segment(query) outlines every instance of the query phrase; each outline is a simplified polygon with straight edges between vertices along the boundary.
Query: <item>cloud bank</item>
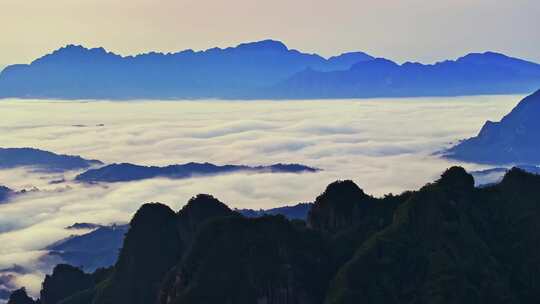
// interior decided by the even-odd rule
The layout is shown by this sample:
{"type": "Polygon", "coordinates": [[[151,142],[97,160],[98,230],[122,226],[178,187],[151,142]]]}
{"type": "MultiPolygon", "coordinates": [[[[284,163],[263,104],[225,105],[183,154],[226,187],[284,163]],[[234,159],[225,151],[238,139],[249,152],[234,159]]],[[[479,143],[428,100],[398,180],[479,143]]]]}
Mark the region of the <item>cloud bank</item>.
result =
{"type": "MultiPolygon", "coordinates": [[[[305,101],[282,102],[268,101],[246,102],[201,101],[73,102],[36,100],[32,101],[11,100],[0,102],[3,119],[0,123],[3,147],[35,147],[59,153],[79,155],[108,163],[123,162],[160,166],[194,161],[221,164],[262,165],[283,162],[295,162],[325,170],[314,174],[236,174],[180,180],[157,179],[109,185],[81,185],[69,181],[79,172],[52,175],[21,169],[0,171],[0,183],[16,190],[38,187],[41,191],[18,196],[11,202],[0,206],[0,270],[17,264],[32,269],[29,273],[16,275],[13,284],[27,286],[34,295],[39,291],[41,278],[56,261],[41,261],[44,247],[73,233],[63,228],[77,222],[91,222],[103,224],[126,222],[142,203],[160,201],[177,210],[191,197],[199,193],[211,193],[233,208],[268,208],[313,200],[331,182],[337,179],[352,179],[367,192],[376,195],[414,189],[434,179],[452,163],[437,157],[433,153],[460,139],[473,136],[486,120],[498,120],[518,103],[522,96],[477,96],[460,98],[445,98],[305,101]],[[49,183],[66,178],[66,183],[49,183]]],[[[470,169],[482,168],[474,165],[465,165],[470,169]]]]}

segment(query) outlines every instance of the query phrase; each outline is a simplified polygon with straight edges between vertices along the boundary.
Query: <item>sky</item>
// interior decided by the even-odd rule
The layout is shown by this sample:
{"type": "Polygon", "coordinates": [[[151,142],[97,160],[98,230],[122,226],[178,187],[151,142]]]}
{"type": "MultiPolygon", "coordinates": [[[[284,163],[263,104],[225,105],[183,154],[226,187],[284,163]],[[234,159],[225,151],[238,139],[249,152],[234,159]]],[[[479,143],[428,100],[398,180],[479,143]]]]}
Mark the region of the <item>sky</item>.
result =
{"type": "Polygon", "coordinates": [[[269,38],[283,41],[291,48],[327,56],[358,50],[400,62],[413,61],[428,63],[450,58],[456,58],[470,52],[497,51],[513,56],[540,62],[540,41],[538,31],[540,27],[540,0],[495,1],[491,0],[284,0],[49,0],[0,0],[0,66],[16,63],[26,63],[67,44],[82,44],[89,47],[101,47],[125,55],[151,51],[172,52],[190,48],[197,50],[235,45],[242,42],[255,41],[269,38]]]}

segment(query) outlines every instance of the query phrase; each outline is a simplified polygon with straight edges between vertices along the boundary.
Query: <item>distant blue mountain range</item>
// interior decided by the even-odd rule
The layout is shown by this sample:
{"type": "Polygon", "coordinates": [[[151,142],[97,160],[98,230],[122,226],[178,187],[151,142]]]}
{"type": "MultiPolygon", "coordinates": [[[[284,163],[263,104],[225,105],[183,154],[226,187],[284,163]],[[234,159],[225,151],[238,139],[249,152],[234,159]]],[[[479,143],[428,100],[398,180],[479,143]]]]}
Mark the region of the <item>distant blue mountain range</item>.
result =
{"type": "MultiPolygon", "coordinates": [[[[145,166],[127,163],[113,164],[105,164],[98,160],[85,159],[79,156],[67,155],[62,155],[51,152],[33,148],[0,148],[0,170],[23,167],[30,168],[39,172],[58,173],[73,170],[87,170],[76,176],[75,181],[88,183],[105,182],[120,182],[135,181],[154,178],[182,179],[200,176],[208,176],[240,172],[251,173],[312,173],[320,171],[320,169],[298,164],[286,164],[280,163],[263,166],[231,165],[216,165],[208,162],[202,163],[189,162],[191,163],[170,165],[161,167],[155,166],[145,166]]],[[[0,202],[6,201],[10,195],[16,193],[7,188],[0,186],[0,202]]],[[[49,182],[52,184],[65,183],[64,178],[49,182]]],[[[19,192],[26,193],[27,189],[19,192]]]]}
{"type": "Polygon", "coordinates": [[[85,169],[92,166],[103,165],[103,163],[97,160],[93,160],[85,159],[79,156],[65,155],[58,154],[51,152],[33,148],[0,148],[0,169],[8,169],[20,167],[30,167],[40,171],[56,172],[60,172],[72,170],[85,169]]]}
{"type": "Polygon", "coordinates": [[[12,65],[4,69],[0,76],[0,97],[44,97],[77,98],[179,98],[229,97],[251,94],[258,89],[267,87],[309,67],[326,71],[346,69],[356,62],[374,59],[365,53],[349,53],[327,59],[315,54],[307,54],[294,50],[290,50],[281,42],[269,40],[247,43],[225,49],[215,48],[198,52],[190,50],[169,54],[153,53],[124,57],[108,52],[102,48],[88,49],[81,46],[69,45],[34,61],[29,65],[12,65]]]}
{"type": "Polygon", "coordinates": [[[293,98],[337,98],[409,96],[443,96],[456,95],[528,93],[540,87],[540,65],[496,53],[470,54],[454,61],[446,61],[430,65],[407,63],[400,65],[386,59],[376,58],[361,52],[348,53],[326,59],[316,54],[308,54],[289,49],[281,41],[265,40],[222,49],[215,48],[204,51],[187,50],[176,53],[151,53],[125,57],[109,52],[102,48],[87,49],[81,46],[69,45],[26,65],[10,65],[0,73],[0,97],[9,98],[122,99],[229,98],[247,99],[268,98],[280,99],[293,98]]]}

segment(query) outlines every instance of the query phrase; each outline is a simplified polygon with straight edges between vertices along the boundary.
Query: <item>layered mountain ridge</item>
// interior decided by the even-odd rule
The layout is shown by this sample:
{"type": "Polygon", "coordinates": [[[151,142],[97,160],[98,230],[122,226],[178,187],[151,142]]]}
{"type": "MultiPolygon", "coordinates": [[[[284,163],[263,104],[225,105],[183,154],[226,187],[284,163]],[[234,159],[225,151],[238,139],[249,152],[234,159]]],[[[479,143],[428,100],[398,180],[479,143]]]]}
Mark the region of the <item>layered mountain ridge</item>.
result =
{"type": "Polygon", "coordinates": [[[347,70],[326,72],[309,69],[295,75],[267,91],[273,98],[358,98],[383,97],[456,96],[490,94],[529,93],[537,89],[540,85],[538,81],[540,74],[540,65],[534,63],[492,52],[469,54],[456,60],[449,60],[432,64],[426,64],[407,62],[401,65],[387,59],[381,58],[357,63],[347,70]]]}
{"type": "Polygon", "coordinates": [[[38,59],[29,64],[8,65],[0,74],[0,98],[116,99],[189,99],[193,98],[254,99],[356,98],[381,97],[443,96],[490,94],[518,94],[529,93],[540,86],[540,65],[535,63],[492,52],[469,54],[455,60],[447,60],[430,65],[408,62],[401,65],[384,58],[377,58],[361,52],[351,52],[328,58],[315,54],[309,54],[290,49],[280,41],[265,40],[224,48],[214,48],[203,51],[188,50],[168,54],[154,52],[133,56],[121,56],[100,48],[89,49],[78,45],[68,45],[38,59]]]}

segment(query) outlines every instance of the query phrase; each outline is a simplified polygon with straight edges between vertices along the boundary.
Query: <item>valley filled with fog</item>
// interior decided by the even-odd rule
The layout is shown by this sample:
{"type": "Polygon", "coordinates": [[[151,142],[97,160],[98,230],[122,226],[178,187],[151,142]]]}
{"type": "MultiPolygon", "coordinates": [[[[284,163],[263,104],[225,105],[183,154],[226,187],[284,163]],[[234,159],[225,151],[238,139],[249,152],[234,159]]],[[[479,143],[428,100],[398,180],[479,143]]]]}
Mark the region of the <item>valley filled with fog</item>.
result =
{"type": "MultiPolygon", "coordinates": [[[[440,158],[437,153],[462,139],[476,135],[486,120],[498,121],[518,103],[522,96],[471,96],[451,98],[372,99],[362,100],[280,101],[95,101],[7,100],[0,102],[0,131],[2,135],[0,147],[33,147],[61,154],[79,155],[88,159],[96,159],[108,164],[129,162],[134,164],[162,166],[192,162],[257,166],[281,163],[295,163],[322,169],[318,172],[304,173],[255,174],[240,172],[225,175],[188,178],[179,180],[159,178],[124,183],[86,184],[73,182],[73,178],[82,171],[55,173],[26,168],[0,170],[0,184],[17,191],[30,190],[0,206],[0,269],[21,265],[33,270],[16,277],[17,285],[26,285],[33,294],[39,291],[42,275],[54,265],[40,258],[44,253],[43,248],[74,233],[63,228],[77,222],[105,224],[127,222],[140,205],[147,202],[162,202],[177,210],[197,193],[210,193],[232,207],[260,209],[312,201],[330,183],[338,179],[352,179],[367,193],[377,196],[417,188],[434,179],[455,162],[440,158]]],[[[462,164],[469,170],[484,169],[480,165],[462,164]]]]}

